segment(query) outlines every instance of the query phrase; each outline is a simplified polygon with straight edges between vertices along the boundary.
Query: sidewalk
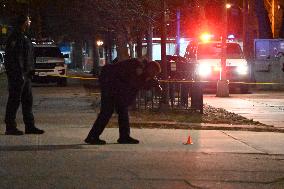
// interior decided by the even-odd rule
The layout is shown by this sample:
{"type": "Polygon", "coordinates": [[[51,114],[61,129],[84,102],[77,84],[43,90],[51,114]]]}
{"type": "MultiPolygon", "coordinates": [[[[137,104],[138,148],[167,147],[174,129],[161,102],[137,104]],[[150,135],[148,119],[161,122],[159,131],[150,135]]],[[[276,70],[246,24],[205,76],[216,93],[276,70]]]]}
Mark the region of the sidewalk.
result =
{"type": "MultiPolygon", "coordinates": [[[[47,133],[43,135],[6,136],[2,135],[0,138],[0,151],[24,151],[43,150],[66,149],[89,149],[103,151],[128,151],[143,152],[143,151],[186,152],[221,153],[248,153],[284,155],[284,150],[283,146],[284,140],[284,133],[258,132],[229,131],[215,130],[194,130],[172,129],[132,129],[132,136],[139,139],[142,142],[138,145],[123,145],[117,144],[118,134],[118,128],[107,128],[101,137],[101,138],[106,140],[108,144],[100,147],[93,145],[86,145],[83,141],[87,135],[89,128],[74,128],[66,127],[50,128],[42,126],[42,127],[47,133]],[[189,135],[193,143],[192,145],[184,145],[188,139],[189,135]]],[[[3,128],[1,128],[0,133],[4,133],[3,128]]]]}
{"type": "Polygon", "coordinates": [[[230,97],[224,98],[217,97],[214,95],[204,95],[204,103],[212,106],[216,108],[222,108],[226,110],[240,115],[249,119],[253,119],[254,121],[258,121],[267,125],[271,125],[278,129],[284,129],[284,92],[283,94],[280,92],[276,93],[274,97],[268,96],[267,92],[263,92],[263,94],[250,94],[241,96],[236,94],[231,94],[230,97]]]}

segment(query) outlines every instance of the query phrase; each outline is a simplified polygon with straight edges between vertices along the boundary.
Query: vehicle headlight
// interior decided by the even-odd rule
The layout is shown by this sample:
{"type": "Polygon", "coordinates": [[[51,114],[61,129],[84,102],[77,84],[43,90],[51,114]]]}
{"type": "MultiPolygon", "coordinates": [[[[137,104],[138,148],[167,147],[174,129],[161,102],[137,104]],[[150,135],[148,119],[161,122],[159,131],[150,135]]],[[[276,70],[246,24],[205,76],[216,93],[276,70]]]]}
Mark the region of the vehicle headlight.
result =
{"type": "Polygon", "coordinates": [[[198,75],[203,76],[207,76],[211,74],[212,70],[211,66],[209,65],[204,64],[200,64],[198,67],[197,72],[198,75]]]}
{"type": "Polygon", "coordinates": [[[215,65],[214,68],[214,72],[220,72],[221,71],[221,67],[217,65],[215,65]]]}
{"type": "Polygon", "coordinates": [[[243,65],[241,66],[237,66],[237,70],[236,68],[237,73],[241,75],[245,75],[248,74],[248,66],[247,65],[243,65]]]}

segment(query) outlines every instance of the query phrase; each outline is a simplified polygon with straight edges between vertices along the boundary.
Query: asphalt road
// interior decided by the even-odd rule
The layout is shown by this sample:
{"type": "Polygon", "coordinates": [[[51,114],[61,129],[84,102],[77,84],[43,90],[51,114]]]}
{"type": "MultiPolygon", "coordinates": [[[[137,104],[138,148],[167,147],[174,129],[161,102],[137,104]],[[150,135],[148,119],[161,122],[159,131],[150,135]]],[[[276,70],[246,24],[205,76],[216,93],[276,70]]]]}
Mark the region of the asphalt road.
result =
{"type": "MultiPolygon", "coordinates": [[[[71,82],[68,87],[62,88],[51,85],[34,87],[35,114],[38,126],[46,130],[46,134],[39,136],[31,135],[17,136],[4,136],[4,123],[0,123],[0,189],[17,188],[99,188],[139,188],[179,188],[241,188],[284,188],[284,134],[271,132],[223,131],[148,129],[132,129],[132,135],[142,142],[138,145],[121,145],[116,143],[119,131],[115,128],[106,130],[101,138],[108,140],[108,144],[104,146],[92,146],[83,144],[83,140],[96,116],[96,113],[93,108],[92,99],[88,92],[82,86],[80,82],[71,82]],[[193,145],[184,145],[190,135],[193,145]]],[[[1,95],[0,102],[0,119],[3,120],[5,106],[7,95],[4,91],[0,91],[1,95]]],[[[18,117],[19,129],[23,128],[20,113],[18,117]]],[[[228,99],[241,99],[245,96],[241,96],[228,99]]],[[[245,98],[251,97],[247,94],[245,98]]]]}

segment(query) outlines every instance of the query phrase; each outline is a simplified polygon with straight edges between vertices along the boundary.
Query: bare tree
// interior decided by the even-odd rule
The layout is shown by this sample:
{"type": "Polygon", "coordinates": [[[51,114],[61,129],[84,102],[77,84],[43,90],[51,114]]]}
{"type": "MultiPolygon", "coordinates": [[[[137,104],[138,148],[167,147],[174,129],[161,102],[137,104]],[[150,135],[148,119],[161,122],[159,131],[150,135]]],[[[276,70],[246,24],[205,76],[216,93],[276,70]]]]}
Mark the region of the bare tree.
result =
{"type": "Polygon", "coordinates": [[[115,39],[116,47],[118,54],[118,59],[122,60],[123,59],[129,58],[128,47],[130,47],[130,56],[134,57],[133,47],[132,49],[133,43],[137,40],[137,36],[143,35],[146,32],[149,22],[155,22],[155,7],[156,1],[151,0],[147,1],[131,0],[120,1],[114,0],[107,0],[103,1],[97,0],[92,2],[92,6],[97,8],[99,14],[102,19],[102,23],[99,24],[102,30],[102,31],[109,32],[111,31],[114,35],[115,39]]]}
{"type": "Polygon", "coordinates": [[[267,39],[272,38],[273,38],[272,33],[272,32],[269,19],[268,12],[265,7],[264,4],[264,0],[256,0],[255,3],[255,7],[256,15],[258,19],[259,33],[259,38],[267,39]]]}
{"type": "Polygon", "coordinates": [[[280,28],[279,35],[280,38],[284,38],[284,2],[282,1],[280,2],[278,3],[280,3],[280,7],[282,10],[282,20],[280,28]]]}

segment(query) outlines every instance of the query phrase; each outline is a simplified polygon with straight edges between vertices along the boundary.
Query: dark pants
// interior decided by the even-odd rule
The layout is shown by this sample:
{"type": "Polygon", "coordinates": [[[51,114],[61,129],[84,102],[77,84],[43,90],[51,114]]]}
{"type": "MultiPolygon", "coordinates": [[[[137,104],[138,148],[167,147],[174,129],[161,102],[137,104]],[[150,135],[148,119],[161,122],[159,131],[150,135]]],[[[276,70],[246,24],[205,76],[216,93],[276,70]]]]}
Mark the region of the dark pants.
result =
{"type": "Polygon", "coordinates": [[[106,90],[102,89],[101,98],[101,107],[100,112],[96,120],[93,125],[92,129],[89,133],[88,137],[91,137],[98,138],[102,133],[109,121],[114,111],[116,111],[118,115],[118,119],[119,129],[120,138],[129,137],[130,133],[129,119],[128,110],[128,106],[123,102],[123,98],[119,96],[113,95],[112,95],[110,90],[106,89],[106,90]]]}
{"type": "Polygon", "coordinates": [[[5,121],[7,130],[12,129],[16,127],[16,117],[17,111],[21,102],[22,108],[23,119],[26,129],[34,127],[34,118],[32,110],[33,102],[33,98],[31,86],[31,80],[27,79],[24,81],[19,80],[11,79],[8,78],[8,85],[9,95],[7,104],[6,109],[5,121]]]}

